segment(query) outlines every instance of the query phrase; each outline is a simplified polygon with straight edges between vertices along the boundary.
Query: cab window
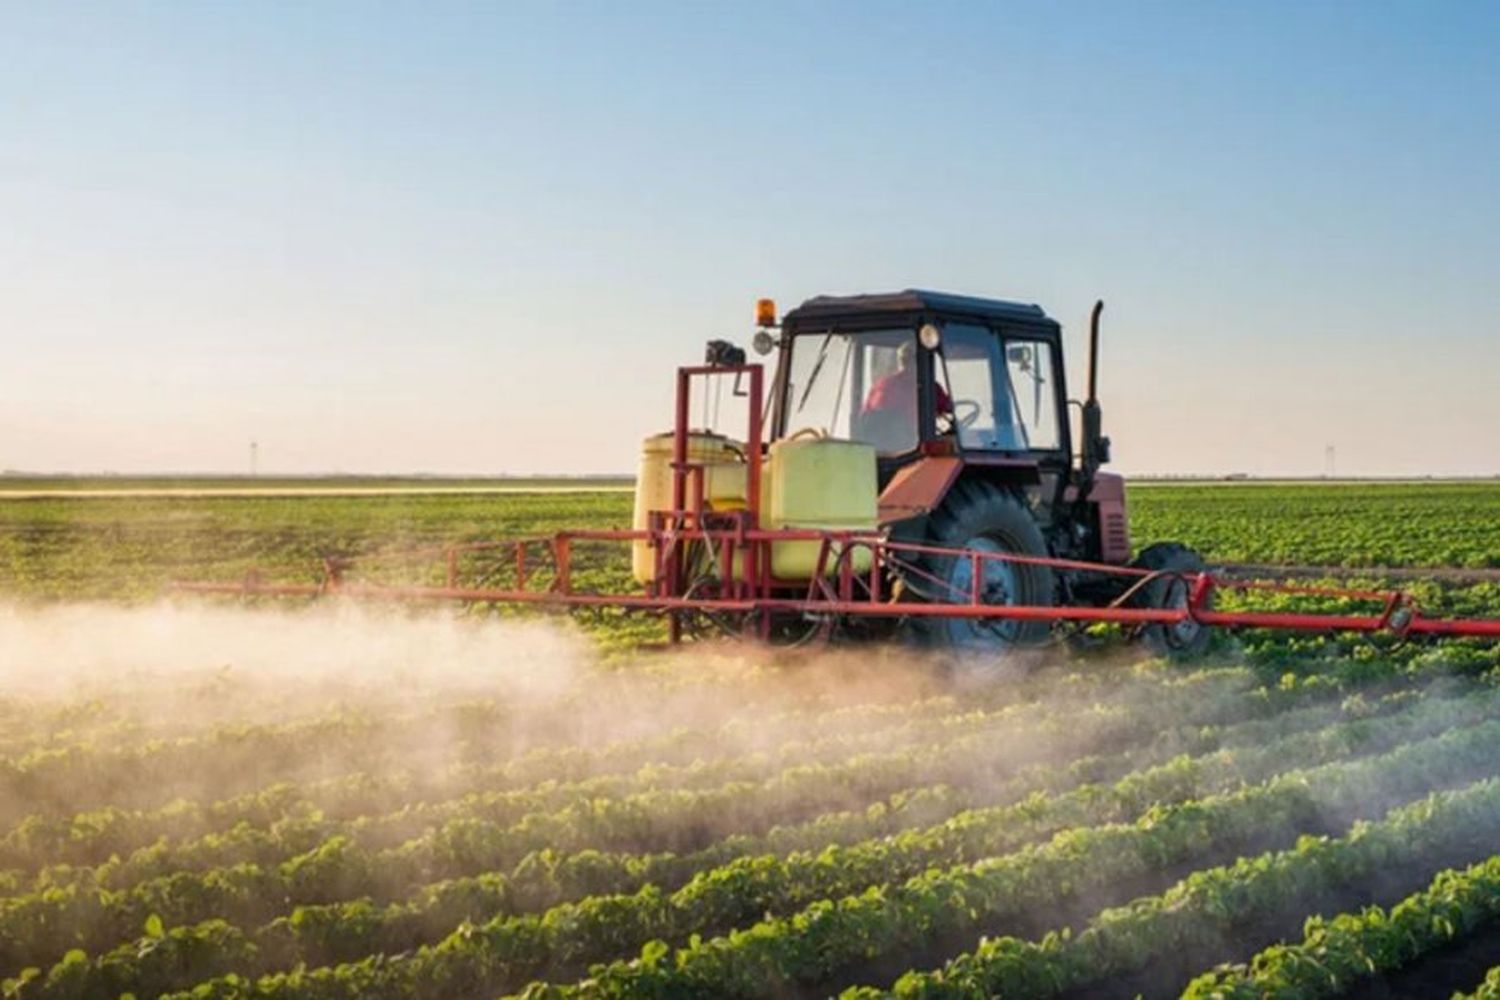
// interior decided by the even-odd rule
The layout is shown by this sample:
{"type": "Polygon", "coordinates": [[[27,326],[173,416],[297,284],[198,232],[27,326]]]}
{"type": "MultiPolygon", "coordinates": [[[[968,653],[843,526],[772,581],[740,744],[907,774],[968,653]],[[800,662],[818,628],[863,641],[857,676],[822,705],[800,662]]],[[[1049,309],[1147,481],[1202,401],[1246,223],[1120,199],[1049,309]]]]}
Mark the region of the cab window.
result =
{"type": "Polygon", "coordinates": [[[961,447],[974,450],[1037,451],[1057,450],[1062,446],[1052,348],[1045,340],[1011,337],[1004,340],[989,328],[950,323],[943,332],[939,378],[952,400],[951,426],[939,429],[957,435],[961,447]]]}
{"type": "Polygon", "coordinates": [[[1013,426],[1018,439],[1025,442],[1017,447],[1035,450],[1055,450],[1061,447],[1052,351],[1050,345],[1043,341],[1011,338],[1006,341],[1006,364],[1007,392],[1013,408],[1013,426]]]}
{"type": "Polygon", "coordinates": [[[988,328],[951,323],[943,330],[939,379],[945,381],[952,408],[951,424],[962,448],[980,450],[1013,450],[1025,448],[1024,435],[1016,425],[1001,358],[999,338],[988,328]]]}

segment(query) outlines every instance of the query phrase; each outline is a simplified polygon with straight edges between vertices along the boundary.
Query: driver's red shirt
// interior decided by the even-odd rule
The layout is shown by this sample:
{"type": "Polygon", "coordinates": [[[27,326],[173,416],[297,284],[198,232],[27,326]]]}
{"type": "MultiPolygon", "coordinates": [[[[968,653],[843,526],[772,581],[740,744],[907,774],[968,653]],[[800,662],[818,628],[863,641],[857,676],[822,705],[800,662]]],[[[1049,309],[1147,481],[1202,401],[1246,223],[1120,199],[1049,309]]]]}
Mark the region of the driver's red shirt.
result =
{"type": "MultiPolygon", "coordinates": [[[[908,413],[915,421],[917,409],[916,391],[917,383],[915,372],[910,369],[891,373],[881,378],[873,385],[864,402],[864,412],[889,410],[908,413]]],[[[941,385],[933,383],[937,413],[952,413],[952,404],[949,395],[941,385]]]]}

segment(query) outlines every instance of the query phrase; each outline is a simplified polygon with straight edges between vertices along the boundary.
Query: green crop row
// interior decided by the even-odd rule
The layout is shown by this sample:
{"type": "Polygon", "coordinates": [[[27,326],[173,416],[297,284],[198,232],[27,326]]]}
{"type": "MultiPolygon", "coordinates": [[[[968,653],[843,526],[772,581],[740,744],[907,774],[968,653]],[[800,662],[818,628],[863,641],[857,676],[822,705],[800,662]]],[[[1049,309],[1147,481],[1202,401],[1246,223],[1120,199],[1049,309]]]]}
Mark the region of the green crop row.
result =
{"type": "Polygon", "coordinates": [[[1264,715],[1303,696],[1297,691],[1251,696],[1235,691],[1211,698],[1201,684],[1162,687],[1159,696],[1135,715],[1122,708],[1097,706],[1086,711],[1023,718],[1004,731],[939,742],[919,752],[865,753],[831,765],[797,765],[761,782],[732,782],[699,791],[648,791],[616,799],[582,799],[556,811],[486,819],[491,800],[482,795],[464,799],[447,819],[406,840],[399,812],[389,824],[376,820],[335,823],[316,817],[292,817],[262,830],[245,825],[183,843],[161,843],[93,868],[58,866],[42,870],[32,882],[38,890],[77,884],[92,888],[118,889],[173,874],[248,863],[273,866],[307,853],[335,884],[345,877],[346,861],[376,849],[383,852],[373,867],[387,887],[381,894],[390,898],[437,879],[510,866],[529,852],[546,848],[577,850],[587,847],[695,850],[717,836],[808,818],[829,810],[832,804],[863,805],[918,783],[974,783],[994,779],[1033,760],[1079,753],[1082,748],[1118,746],[1157,735],[1174,725],[1203,724],[1264,715]],[[1005,760],[1000,771],[986,761],[1005,760]],[[384,825],[397,835],[381,836],[384,825]]]}
{"type": "MultiPolygon", "coordinates": [[[[699,873],[673,894],[662,895],[663,881],[653,880],[632,895],[556,907],[542,915],[489,924],[484,932],[491,943],[533,940],[535,968],[513,970],[516,975],[553,974],[645,945],[655,937],[684,940],[692,934],[715,934],[771,914],[792,912],[823,898],[834,898],[910,878],[934,866],[971,862],[1009,852],[1071,826],[1097,825],[1137,816],[1151,804],[1170,803],[1260,780],[1285,768],[1290,761],[1336,760],[1355,750],[1374,752],[1405,740],[1471,723],[1493,712],[1494,704],[1475,715],[1464,702],[1454,702],[1418,718],[1404,717],[1346,723],[1321,731],[1293,734],[1265,745],[1196,758],[1183,756],[1129,775],[1112,784],[1089,784],[1058,795],[1037,793],[1015,804],[968,810],[930,828],[887,835],[842,848],[832,845],[785,856],[748,854],[699,873]],[[606,902],[613,927],[607,939],[610,953],[591,953],[572,934],[587,939],[591,917],[606,902]]],[[[333,944],[349,959],[375,952],[402,952],[416,945],[409,932],[410,908],[397,909],[384,919],[365,906],[340,907],[340,925],[304,920],[308,927],[286,926],[321,947],[316,951],[297,950],[295,959],[312,963],[333,944]]],[[[1500,725],[1493,726],[1491,737],[1500,737],[1500,725]]]]}
{"type": "MultiPolygon", "coordinates": [[[[49,864],[90,865],[166,838],[177,842],[246,824],[263,829],[286,819],[311,818],[347,823],[364,820],[367,833],[383,827],[386,840],[401,840],[451,815],[470,813],[479,798],[494,804],[496,815],[537,811],[549,801],[554,809],[577,798],[591,798],[643,787],[686,787],[763,777],[795,760],[832,760],[876,746],[900,746],[932,735],[1002,724],[1025,707],[954,714],[950,700],[940,699],[932,706],[917,705],[905,716],[884,707],[828,713],[814,740],[791,740],[761,754],[748,755],[735,752],[753,737],[747,724],[738,721],[709,731],[685,730],[597,747],[541,747],[498,765],[463,764],[432,772],[360,773],[300,786],[288,782],[218,802],[200,803],[180,801],[159,809],[131,811],[108,808],[57,819],[30,816],[0,840],[0,865],[26,870],[49,864]]],[[[767,728],[785,720],[772,717],[761,723],[767,728]]]]}
{"type": "Polygon", "coordinates": [[[1307,921],[1302,942],[1292,945],[1275,945],[1257,954],[1248,964],[1219,969],[1195,979],[1184,992],[1184,1000],[1249,1000],[1271,998],[1306,1000],[1340,995],[1356,989],[1362,981],[1394,971],[1500,918],[1500,859],[1499,855],[1460,871],[1441,871],[1427,888],[1406,898],[1388,911],[1373,905],[1355,913],[1343,913],[1330,920],[1315,916],[1307,921]]]}
{"type": "Polygon", "coordinates": [[[783,983],[821,984],[859,963],[909,952],[933,938],[963,933],[1054,904],[1063,896],[1105,891],[1112,885],[1212,852],[1291,836],[1315,826],[1325,814],[1361,815],[1482,769],[1492,760],[1500,725],[1491,724],[1410,745],[1379,757],[1282,775],[1269,783],[1176,806],[1154,809],[1135,824],[1069,829],[1044,845],[981,863],[926,873],[898,887],[872,889],[861,895],[820,902],[793,916],[769,920],[727,936],[692,943],[672,954],[669,948],[647,946],[639,960],[610,964],[582,987],[533,991],[535,996],[756,996],[783,983]]]}
{"type": "MultiPolygon", "coordinates": [[[[828,801],[867,802],[924,779],[928,766],[939,765],[954,773],[977,769],[974,761],[960,754],[1013,749],[1020,735],[1042,736],[1068,729],[1068,737],[1081,744],[1088,734],[1102,739],[1138,730],[1138,725],[1122,712],[1101,708],[1071,720],[1073,727],[1058,719],[1043,727],[973,733],[887,753],[866,752],[831,764],[790,766],[761,781],[732,781],[701,790],[649,790],[614,799],[577,796],[561,807],[549,802],[542,812],[525,811],[530,794],[479,796],[460,800],[446,819],[405,840],[401,815],[339,823],[313,816],[279,821],[262,830],[242,823],[224,834],[212,834],[182,843],[160,843],[90,869],[44,869],[35,880],[44,887],[73,884],[110,889],[126,888],[147,879],[239,863],[276,864],[336,840],[343,850],[385,851],[380,867],[392,892],[454,873],[485,869],[516,860],[526,852],[563,843],[578,847],[647,843],[654,831],[687,846],[717,830],[752,829],[826,810],[828,801]]],[[[1017,749],[1018,764],[1044,751],[1017,749]]]]}
{"type": "MultiPolygon", "coordinates": [[[[286,863],[308,872],[304,902],[347,898],[351,880],[390,899],[415,886],[466,873],[508,868],[532,851],[601,848],[692,850],[728,833],[769,829],[774,824],[810,818],[828,810],[831,803],[867,803],[921,782],[972,783],[999,778],[979,763],[1010,751],[1009,767],[1018,767],[1053,750],[1059,743],[1023,743],[1019,735],[1044,736],[1048,730],[973,734],[914,749],[859,755],[832,765],[795,765],[761,782],[733,782],[698,791],[647,791],[619,798],[582,799],[560,809],[520,815],[498,822],[459,814],[415,837],[389,846],[358,840],[358,826],[341,827],[314,820],[278,823],[266,831],[244,827],[179,845],[162,844],[87,872],[43,872],[44,882],[57,886],[70,874],[86,885],[120,889],[154,878],[249,863],[265,866],[286,863]]],[[[1065,730],[1074,747],[1141,731],[1139,723],[1120,713],[1104,709],[1072,719],[1072,726],[1057,720],[1048,728],[1055,736],[1065,730]]]]}
{"type": "MultiPolygon", "coordinates": [[[[667,963],[668,946],[647,945],[641,962],[610,965],[593,986],[618,995],[758,995],[793,980],[815,985],[843,966],[912,945],[943,929],[1055,901],[1059,886],[1104,886],[1131,872],[1153,870],[1212,848],[1306,827],[1319,806],[1336,801],[1355,811],[1405,792],[1410,784],[1431,784],[1450,772],[1470,772],[1500,741],[1500,724],[1493,723],[1410,746],[1379,758],[1297,774],[1246,791],[1150,812],[1135,825],[1094,827],[1061,833],[1046,844],[1000,858],[922,875],[898,887],[879,887],[838,902],[822,901],[793,916],[773,919],[727,937],[693,942],[667,963]]],[[[562,923],[532,923],[530,933],[513,919],[461,928],[442,943],[399,957],[372,959],[341,966],[264,977],[254,982],[221,980],[196,989],[203,996],[323,997],[384,996],[430,997],[480,994],[531,975],[547,934],[566,933],[573,949],[592,955],[621,950],[620,931],[640,925],[629,914],[665,897],[653,887],[631,897],[599,897],[571,910],[562,923]]]]}
{"type": "Polygon", "coordinates": [[[312,773],[345,752],[352,770],[357,761],[381,761],[389,733],[387,726],[378,720],[347,713],[332,717],[288,724],[229,726],[201,737],[154,741],[120,747],[86,744],[36,751],[16,760],[0,761],[0,824],[15,824],[30,814],[68,815],[108,801],[131,806],[163,803],[192,790],[199,781],[229,791],[244,787],[266,768],[285,774],[312,773]],[[141,780],[144,774],[153,775],[153,782],[141,780]]]}
{"type": "MultiPolygon", "coordinates": [[[[1396,811],[1379,823],[1359,823],[1343,838],[1303,838],[1295,848],[1242,859],[1231,865],[1197,871],[1159,896],[1135,900],[1127,907],[1103,911],[1081,934],[1054,933],[1037,942],[1008,937],[986,940],[974,951],[949,961],[941,970],[903,975],[891,993],[900,998],[973,998],[1006,995],[1037,997],[1052,996],[1112,977],[1139,971],[1160,957],[1206,952],[1255,920],[1275,917],[1332,889],[1355,887],[1379,874],[1422,864],[1430,858],[1459,853],[1483,856],[1500,828],[1500,778],[1490,778],[1457,791],[1438,792],[1396,811]]],[[[847,990],[844,1000],[868,1000],[889,994],[873,989],[847,990]]]]}
{"type": "MultiPolygon", "coordinates": [[[[149,913],[166,914],[173,923],[216,915],[234,915],[237,922],[265,918],[298,903],[366,894],[388,896],[395,892],[385,860],[353,845],[345,833],[317,841],[324,831],[315,827],[295,834],[314,843],[281,864],[249,861],[197,871],[178,869],[116,889],[101,886],[114,872],[61,885],[53,885],[27,895],[0,900],[0,968],[37,960],[37,951],[98,946],[88,935],[136,929],[149,913]]],[[[506,822],[521,829],[556,818],[552,814],[573,802],[593,802],[587,793],[604,791],[602,784],[564,785],[559,795],[552,789],[507,798],[516,808],[506,822]],[[533,814],[526,806],[541,805],[533,814]]],[[[958,716],[959,721],[983,724],[937,728],[920,747],[937,754],[972,730],[995,731],[996,715],[958,716]]],[[[645,773],[649,784],[667,772],[652,768],[645,773]]],[[[495,799],[486,804],[489,817],[499,814],[495,799]]],[[[879,759],[891,760],[898,754],[887,753],[879,759]]],[[[804,775],[806,765],[794,765],[804,775]]]]}
{"type": "MultiPolygon", "coordinates": [[[[0,867],[31,870],[46,864],[92,865],[166,838],[176,841],[227,831],[244,822],[261,829],[283,820],[295,822],[312,817],[339,822],[386,816],[393,826],[405,823],[408,831],[427,820],[440,819],[444,803],[457,810],[475,793],[523,787],[544,782],[564,782],[664,765],[685,765],[722,758],[740,748],[763,742],[767,733],[812,731],[829,736],[862,734],[874,739],[882,728],[897,734],[923,729],[924,721],[949,715],[953,700],[944,696],[910,706],[904,716],[900,706],[874,704],[820,712],[816,728],[806,722],[813,709],[797,709],[755,718],[735,717],[712,728],[679,728],[599,745],[540,746],[497,764],[462,762],[439,769],[415,770],[397,764],[388,770],[361,769],[352,774],[299,785],[283,781],[269,787],[212,802],[178,800],[152,810],[132,810],[108,807],[62,816],[29,815],[0,839],[0,867]]],[[[1253,681],[1245,670],[1204,670],[1190,675],[1122,686],[1101,674],[1068,679],[1058,697],[1048,698],[1049,710],[1068,711],[1070,706],[1086,706],[1091,696],[1120,704],[1148,703],[1159,694],[1156,683],[1180,696],[1214,700],[1235,697],[1253,681]]],[[[991,696],[984,703],[998,702],[991,712],[1024,712],[1028,701],[991,696]]],[[[155,781],[153,770],[130,774],[129,781],[149,785],[155,781]]],[[[491,713],[481,704],[478,713],[486,720],[491,713]]],[[[387,841],[405,839],[394,829],[387,841]]]]}
{"type": "MultiPolygon", "coordinates": [[[[92,734],[88,739],[0,759],[0,830],[28,819],[54,821],[111,804],[119,808],[148,809],[197,789],[194,780],[231,795],[268,775],[282,781],[301,776],[328,777],[334,763],[345,765],[345,773],[399,770],[408,756],[430,756],[434,733],[444,736],[444,759],[473,770],[510,764],[530,751],[543,753],[533,764],[538,780],[558,777],[570,757],[609,761],[622,747],[601,746],[584,710],[585,695],[571,691],[538,713],[536,705],[515,705],[493,700],[467,702],[408,712],[339,709],[288,722],[222,724],[187,736],[139,739],[136,729],[92,734]]],[[[692,730],[707,735],[723,728],[725,737],[754,731],[739,711],[711,710],[694,700],[692,730]]],[[[762,722],[773,725],[816,718],[837,731],[847,710],[815,706],[773,709],[762,722]]],[[[592,697],[608,697],[610,687],[627,683],[632,697],[660,711],[650,680],[599,676],[592,697]]],[[[879,703],[857,707],[848,731],[858,731],[860,713],[901,723],[900,706],[879,703]]],[[[951,702],[938,697],[928,705],[907,705],[908,718],[919,718],[951,702]]],[[[749,691],[731,701],[740,708],[755,707],[749,691]]]]}
{"type": "MultiPolygon", "coordinates": [[[[669,888],[708,868],[727,864],[732,872],[739,856],[888,835],[976,804],[976,800],[1014,801],[1167,757],[1175,743],[1161,740],[1153,753],[1126,754],[1030,769],[1003,783],[983,782],[975,792],[959,793],[944,786],[898,797],[890,806],[853,814],[828,816],[758,837],[739,835],[694,853],[606,854],[588,851],[575,855],[529,855],[507,875],[493,872],[426,886],[412,900],[381,907],[368,900],[301,907],[252,936],[279,965],[349,959],[380,951],[396,952],[443,936],[459,923],[549,906],[591,894],[629,892],[650,884],[669,888]]],[[[305,867],[295,864],[269,868],[246,864],[196,875],[177,873],[116,892],[53,891],[17,900],[0,913],[0,968],[38,962],[74,946],[94,950],[134,933],[150,914],[177,925],[219,916],[239,926],[269,920],[305,892],[305,867]]],[[[1220,730],[1199,730],[1190,736],[1195,747],[1260,744],[1274,734],[1286,734],[1269,750],[1251,750],[1243,761],[1227,755],[1186,764],[1187,757],[1121,782],[1136,798],[1169,785],[1185,797],[1215,772],[1243,775],[1256,759],[1263,768],[1306,753],[1329,759],[1359,749],[1362,753],[1442,727],[1468,724],[1494,710],[1494,697],[1487,695],[1416,702],[1404,695],[1392,696],[1375,707],[1393,712],[1388,718],[1361,717],[1326,730],[1307,732],[1306,726],[1331,721],[1337,710],[1331,707],[1298,710],[1220,730]]],[[[1103,795],[1091,784],[1047,810],[1045,798],[1027,801],[994,817],[1006,837],[1030,837],[1063,824],[1070,808],[1087,815],[1119,799],[1121,791],[1103,795]]],[[[751,919],[773,904],[751,900],[744,903],[751,919]]],[[[368,887],[352,881],[344,887],[353,895],[368,887]]],[[[733,882],[732,874],[718,881],[720,888],[733,882]]]]}

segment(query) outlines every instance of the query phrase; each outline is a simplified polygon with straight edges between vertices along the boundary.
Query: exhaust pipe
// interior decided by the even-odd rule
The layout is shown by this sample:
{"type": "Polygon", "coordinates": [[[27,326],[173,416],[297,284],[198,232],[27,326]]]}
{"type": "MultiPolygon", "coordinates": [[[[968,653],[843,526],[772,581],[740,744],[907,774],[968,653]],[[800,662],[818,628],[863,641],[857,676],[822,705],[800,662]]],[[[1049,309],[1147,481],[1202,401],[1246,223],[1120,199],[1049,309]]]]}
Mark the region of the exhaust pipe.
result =
{"type": "Polygon", "coordinates": [[[1097,300],[1092,310],[1090,322],[1090,339],[1088,377],[1088,402],[1097,406],[1097,385],[1098,355],[1100,335],[1100,319],[1104,305],[1103,300],[1097,300]]]}
{"type": "Polygon", "coordinates": [[[1110,441],[1102,435],[1102,413],[1097,394],[1098,358],[1100,335],[1100,319],[1104,305],[1103,300],[1097,300],[1091,314],[1088,371],[1088,396],[1082,407],[1081,427],[1082,431],[1080,479],[1077,497],[1080,503],[1087,499],[1093,487],[1096,474],[1101,466],[1110,460],[1110,441]]]}

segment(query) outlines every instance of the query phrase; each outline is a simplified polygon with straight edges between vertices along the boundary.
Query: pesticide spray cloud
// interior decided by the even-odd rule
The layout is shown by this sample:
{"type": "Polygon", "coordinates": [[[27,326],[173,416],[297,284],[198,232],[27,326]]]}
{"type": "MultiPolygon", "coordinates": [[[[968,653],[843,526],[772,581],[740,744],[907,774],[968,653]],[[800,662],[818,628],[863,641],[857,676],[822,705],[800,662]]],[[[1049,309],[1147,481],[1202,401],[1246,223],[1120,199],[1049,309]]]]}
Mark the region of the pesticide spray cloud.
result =
{"type": "Polygon", "coordinates": [[[539,767],[529,781],[574,780],[662,763],[657,746],[678,765],[770,754],[797,764],[799,745],[828,735],[827,714],[852,705],[889,705],[883,718],[900,719],[912,703],[948,698],[929,673],[863,655],[817,654],[788,665],[775,655],[741,646],[696,645],[679,653],[603,661],[587,638],[560,620],[515,620],[329,602],[302,608],[249,608],[221,604],[172,602],[140,607],[87,604],[0,605],[0,757],[16,766],[0,779],[0,839],[28,816],[64,817],[106,806],[149,811],[176,799],[209,803],[291,782],[301,787],[363,776],[390,790],[389,811],[486,787],[482,774],[532,754],[563,761],[556,772],[539,767]]]}
{"type": "Polygon", "coordinates": [[[543,623],[487,624],[454,616],[379,614],[356,606],[328,604],[292,611],[162,603],[144,608],[76,604],[32,607],[0,607],[0,676],[9,694],[52,696],[88,692],[148,679],[178,683],[208,674],[229,672],[266,683],[341,686],[388,692],[401,687],[477,689],[532,698],[564,689],[589,657],[580,639],[543,623]]]}
{"type": "Polygon", "coordinates": [[[818,713],[855,705],[903,705],[943,696],[979,707],[1046,697],[1035,680],[1037,662],[997,679],[994,670],[947,672],[929,656],[902,646],[786,652],[745,644],[696,643],[674,652],[603,662],[589,640],[563,620],[507,619],[329,601],[296,609],[174,602],[132,607],[103,604],[0,605],[0,703],[46,706],[92,700],[109,706],[110,714],[167,734],[228,721],[271,723],[343,708],[412,711],[485,702],[504,707],[505,724],[488,734],[518,752],[537,742],[575,742],[596,745],[679,729],[714,728],[729,720],[801,713],[796,732],[774,724],[744,727],[745,753],[816,733],[818,713]]]}
{"type": "MultiPolygon", "coordinates": [[[[588,639],[561,619],[505,619],[329,601],[302,608],[250,608],[225,604],[168,602],[141,607],[89,604],[0,605],[0,703],[44,709],[93,700],[112,716],[166,737],[225,722],[272,724],[347,709],[389,715],[394,711],[464,714],[471,738],[477,704],[491,705],[495,725],[484,735],[518,753],[537,743],[601,744],[679,728],[712,727],[740,714],[926,697],[937,689],[928,673],[899,666],[871,670],[868,656],[826,655],[803,659],[796,670],[780,670],[770,654],[745,647],[697,646],[684,653],[604,663],[588,639]]],[[[448,744],[450,726],[435,723],[423,744],[435,753],[448,744]]],[[[760,747],[787,734],[751,728],[744,736],[760,747]]]]}

